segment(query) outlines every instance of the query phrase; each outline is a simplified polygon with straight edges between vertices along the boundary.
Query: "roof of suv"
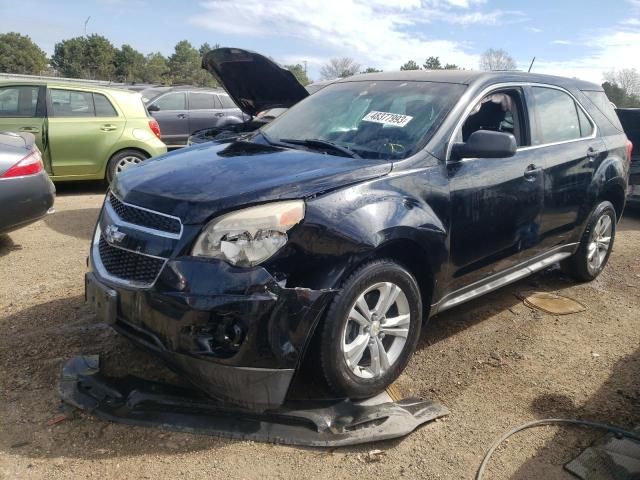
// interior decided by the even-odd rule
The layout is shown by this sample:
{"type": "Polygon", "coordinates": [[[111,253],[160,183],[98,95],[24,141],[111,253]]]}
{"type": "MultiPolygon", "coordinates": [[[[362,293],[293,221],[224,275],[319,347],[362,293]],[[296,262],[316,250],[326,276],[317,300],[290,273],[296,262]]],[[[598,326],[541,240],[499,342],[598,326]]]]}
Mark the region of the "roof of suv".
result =
{"type": "Polygon", "coordinates": [[[597,84],[580,80],[556,76],[515,71],[493,71],[489,72],[469,70],[412,70],[407,71],[384,72],[358,75],[338,80],[338,82],[363,81],[368,80],[391,81],[423,81],[447,83],[455,83],[469,85],[476,82],[483,83],[493,80],[509,82],[514,81],[521,82],[544,83],[562,86],[572,86],[580,89],[601,91],[602,87],[597,84]]]}

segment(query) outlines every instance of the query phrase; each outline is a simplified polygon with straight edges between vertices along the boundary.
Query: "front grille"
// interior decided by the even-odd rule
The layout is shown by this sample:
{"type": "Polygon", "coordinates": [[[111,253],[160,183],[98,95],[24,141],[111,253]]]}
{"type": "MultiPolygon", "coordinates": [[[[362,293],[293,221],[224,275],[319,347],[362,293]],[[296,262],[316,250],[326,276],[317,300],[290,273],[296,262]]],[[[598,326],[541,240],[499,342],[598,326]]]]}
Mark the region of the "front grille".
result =
{"type": "Polygon", "coordinates": [[[109,201],[112,208],[121,219],[129,223],[153,229],[175,234],[181,233],[181,222],[177,219],[128,205],[119,200],[115,195],[109,192],[109,201]]]}
{"type": "Polygon", "coordinates": [[[98,247],[101,262],[104,268],[109,274],[122,280],[141,283],[151,285],[159,274],[166,260],[146,256],[111,246],[103,238],[99,238],[99,249],[98,247]]]}

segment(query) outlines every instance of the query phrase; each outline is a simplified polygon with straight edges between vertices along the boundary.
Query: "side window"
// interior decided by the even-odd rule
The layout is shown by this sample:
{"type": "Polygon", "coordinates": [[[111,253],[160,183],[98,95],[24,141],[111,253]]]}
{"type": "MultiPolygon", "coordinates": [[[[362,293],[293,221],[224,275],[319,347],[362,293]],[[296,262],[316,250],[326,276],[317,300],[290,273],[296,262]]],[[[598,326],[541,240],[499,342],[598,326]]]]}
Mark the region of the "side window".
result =
{"type": "Polygon", "coordinates": [[[466,142],[472,133],[479,130],[485,130],[509,133],[515,136],[518,147],[530,145],[523,100],[521,89],[514,89],[495,91],[483,98],[473,109],[465,121],[462,128],[462,137],[456,140],[466,142]]]}
{"type": "Polygon", "coordinates": [[[222,105],[223,108],[227,109],[234,108],[238,108],[228,95],[220,95],[219,97],[221,101],[222,105]]]}
{"type": "Polygon", "coordinates": [[[186,110],[186,96],[185,92],[177,92],[173,93],[169,93],[163,96],[157,100],[153,102],[153,105],[156,105],[160,111],[167,110],[186,110]]]}
{"type": "Polygon", "coordinates": [[[194,92],[190,92],[189,97],[189,110],[198,110],[213,109],[217,108],[215,101],[215,95],[208,93],[194,92]]]}
{"type": "Polygon", "coordinates": [[[39,86],[7,86],[5,87],[0,87],[0,117],[32,117],[36,116],[39,86]]]}
{"type": "Polygon", "coordinates": [[[543,87],[533,87],[532,90],[535,103],[538,131],[533,144],[540,145],[573,140],[592,135],[594,128],[584,113],[569,94],[560,90],[543,87]]]}
{"type": "Polygon", "coordinates": [[[110,101],[103,94],[94,93],[93,97],[95,109],[95,113],[97,117],[117,117],[118,115],[116,111],[110,101]]]}
{"type": "Polygon", "coordinates": [[[578,114],[580,127],[581,137],[588,137],[592,135],[594,130],[594,126],[593,125],[584,112],[578,105],[576,105],[578,114]]]}
{"type": "Polygon", "coordinates": [[[95,116],[95,113],[92,93],[79,91],[51,89],[50,92],[52,107],[52,117],[80,117],[95,116]]]}

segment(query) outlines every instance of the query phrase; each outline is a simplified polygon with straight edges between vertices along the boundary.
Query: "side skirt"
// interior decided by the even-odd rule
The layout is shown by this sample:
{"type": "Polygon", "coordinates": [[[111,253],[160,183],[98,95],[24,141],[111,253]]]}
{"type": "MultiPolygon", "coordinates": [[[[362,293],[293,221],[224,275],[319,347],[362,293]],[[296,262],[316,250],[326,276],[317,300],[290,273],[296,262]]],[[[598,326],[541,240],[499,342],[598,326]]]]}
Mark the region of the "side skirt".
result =
{"type": "Polygon", "coordinates": [[[554,248],[551,250],[505,270],[492,275],[486,278],[448,294],[439,301],[431,306],[431,310],[430,317],[509,284],[515,282],[564,259],[571,256],[576,250],[578,243],[571,243],[554,248]]]}

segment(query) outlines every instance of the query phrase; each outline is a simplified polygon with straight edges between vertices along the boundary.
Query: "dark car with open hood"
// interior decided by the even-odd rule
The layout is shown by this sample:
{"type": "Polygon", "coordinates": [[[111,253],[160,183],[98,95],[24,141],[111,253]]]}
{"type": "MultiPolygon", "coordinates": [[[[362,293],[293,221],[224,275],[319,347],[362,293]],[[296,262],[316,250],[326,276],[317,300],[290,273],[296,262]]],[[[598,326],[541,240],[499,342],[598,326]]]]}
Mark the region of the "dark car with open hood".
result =
{"type": "MultiPolygon", "coordinates": [[[[206,143],[154,158],[116,177],[106,197],[94,235],[86,281],[87,295],[101,318],[130,339],[153,352],[211,396],[236,405],[263,410],[283,404],[296,372],[316,372],[336,395],[358,399],[375,395],[395,380],[409,362],[425,321],[437,314],[558,262],[579,282],[595,279],[607,264],[625,202],[631,146],[600,86],[576,80],[515,72],[415,71],[360,75],[337,81],[296,103],[282,115],[242,140],[206,143]]],[[[261,111],[278,92],[244,90],[241,86],[229,92],[240,107],[261,111]]]]}
{"type": "Polygon", "coordinates": [[[275,119],[293,105],[327,85],[329,81],[319,82],[303,87],[290,70],[281,67],[272,60],[257,53],[240,49],[220,48],[208,52],[203,58],[202,67],[211,73],[243,112],[250,120],[242,123],[212,127],[196,131],[189,137],[188,145],[203,143],[214,140],[228,140],[255,131],[275,119]]]}

